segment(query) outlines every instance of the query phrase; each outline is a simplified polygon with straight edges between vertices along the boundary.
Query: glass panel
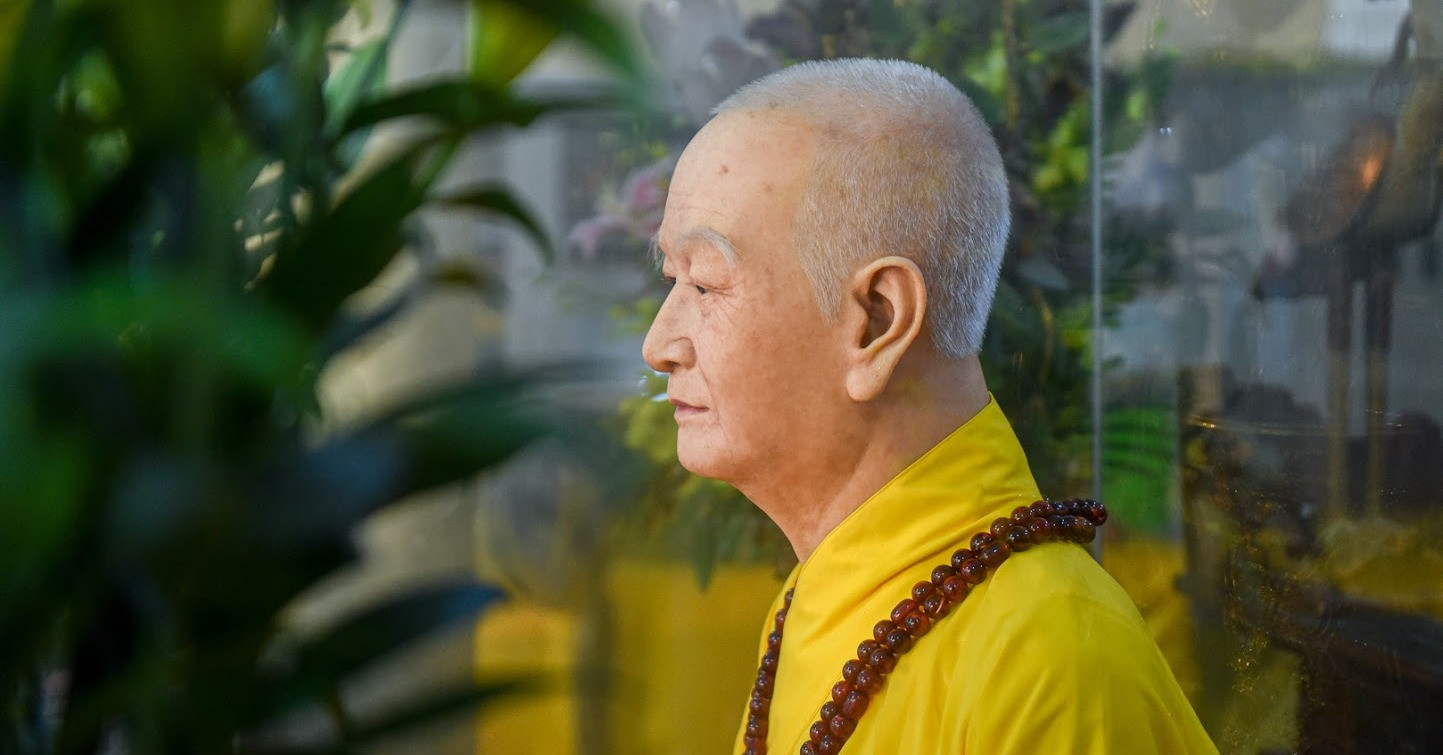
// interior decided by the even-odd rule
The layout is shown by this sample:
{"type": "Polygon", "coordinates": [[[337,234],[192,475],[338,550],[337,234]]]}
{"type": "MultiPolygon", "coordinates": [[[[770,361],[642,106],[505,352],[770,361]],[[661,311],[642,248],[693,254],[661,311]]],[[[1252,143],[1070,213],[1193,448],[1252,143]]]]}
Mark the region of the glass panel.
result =
{"type": "Polygon", "coordinates": [[[1443,390],[1435,378],[1440,362],[1438,188],[1443,141],[1443,3],[1428,0],[1311,0],[1259,3],[1248,0],[1146,1],[1104,5],[1117,29],[1108,39],[1103,64],[1104,289],[1108,292],[1101,461],[1105,497],[1120,515],[1104,560],[1135,596],[1222,752],[1431,752],[1443,738],[1443,550],[1439,549],[1443,390]]]}

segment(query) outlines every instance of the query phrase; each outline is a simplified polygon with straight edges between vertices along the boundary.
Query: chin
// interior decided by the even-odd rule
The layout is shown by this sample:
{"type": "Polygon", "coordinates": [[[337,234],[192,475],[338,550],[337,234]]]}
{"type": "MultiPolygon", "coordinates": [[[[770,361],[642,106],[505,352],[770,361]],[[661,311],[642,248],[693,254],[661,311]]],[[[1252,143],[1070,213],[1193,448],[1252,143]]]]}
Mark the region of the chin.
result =
{"type": "Polygon", "coordinates": [[[703,444],[689,443],[679,437],[677,451],[678,460],[682,467],[693,474],[730,483],[734,477],[735,467],[734,460],[727,458],[730,454],[720,453],[714,448],[696,447],[703,444]]]}

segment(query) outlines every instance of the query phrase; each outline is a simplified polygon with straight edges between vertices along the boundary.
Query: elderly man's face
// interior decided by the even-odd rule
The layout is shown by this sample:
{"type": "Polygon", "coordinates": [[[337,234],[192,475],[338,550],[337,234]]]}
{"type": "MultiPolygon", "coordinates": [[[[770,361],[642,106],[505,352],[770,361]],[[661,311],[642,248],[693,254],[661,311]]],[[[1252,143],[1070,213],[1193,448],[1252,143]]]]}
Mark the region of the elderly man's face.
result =
{"type": "Polygon", "coordinates": [[[689,470],[743,487],[769,485],[790,470],[824,467],[827,447],[837,442],[838,414],[847,404],[837,326],[826,323],[818,311],[792,242],[792,221],[809,177],[816,142],[809,127],[789,115],[743,111],[724,114],[707,125],[688,146],[676,166],[658,237],[665,255],[663,275],[675,281],[646,339],[643,352],[650,367],[669,374],[668,396],[676,406],[679,460],[689,470]],[[728,239],[736,250],[734,266],[717,247],[712,233],[728,239]]]}

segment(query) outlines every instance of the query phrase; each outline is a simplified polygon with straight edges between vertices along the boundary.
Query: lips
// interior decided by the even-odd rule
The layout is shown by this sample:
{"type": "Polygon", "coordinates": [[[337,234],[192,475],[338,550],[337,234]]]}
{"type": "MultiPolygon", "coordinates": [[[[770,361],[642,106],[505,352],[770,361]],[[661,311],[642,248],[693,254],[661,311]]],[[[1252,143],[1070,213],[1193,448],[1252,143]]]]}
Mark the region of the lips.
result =
{"type": "Polygon", "coordinates": [[[693,416],[707,411],[705,407],[696,406],[675,398],[668,397],[668,401],[675,406],[674,416],[679,420],[684,417],[693,416]]]}

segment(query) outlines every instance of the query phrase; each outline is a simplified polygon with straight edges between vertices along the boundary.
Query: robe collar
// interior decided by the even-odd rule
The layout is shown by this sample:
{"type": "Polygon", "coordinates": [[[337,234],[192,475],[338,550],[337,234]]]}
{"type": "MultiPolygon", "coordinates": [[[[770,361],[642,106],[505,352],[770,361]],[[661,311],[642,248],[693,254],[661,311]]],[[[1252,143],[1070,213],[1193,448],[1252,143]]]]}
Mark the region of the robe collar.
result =
{"type": "Polygon", "coordinates": [[[994,518],[1041,498],[1015,433],[991,396],[981,411],[887,483],[824,537],[808,559],[795,567],[783,589],[795,587],[795,599],[788,613],[771,719],[790,737],[793,727],[800,727],[803,735],[839,674],[842,663],[854,656],[857,643],[871,636],[871,629],[935,565],[943,562],[975,532],[985,529],[994,518]]]}

